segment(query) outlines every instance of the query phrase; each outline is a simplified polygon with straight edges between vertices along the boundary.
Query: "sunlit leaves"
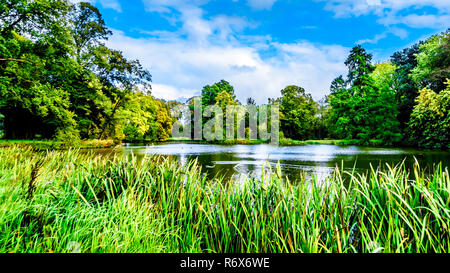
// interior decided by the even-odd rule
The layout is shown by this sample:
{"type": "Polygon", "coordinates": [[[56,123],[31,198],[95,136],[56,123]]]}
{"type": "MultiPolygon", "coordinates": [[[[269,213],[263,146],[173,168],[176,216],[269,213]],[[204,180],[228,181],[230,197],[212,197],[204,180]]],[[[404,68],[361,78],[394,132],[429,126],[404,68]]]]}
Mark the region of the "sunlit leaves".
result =
{"type": "Polygon", "coordinates": [[[413,139],[418,142],[420,146],[427,147],[448,148],[450,144],[450,81],[446,80],[447,88],[438,94],[432,90],[427,88],[422,89],[419,93],[419,95],[416,100],[417,105],[414,108],[410,122],[410,127],[413,139]]]}

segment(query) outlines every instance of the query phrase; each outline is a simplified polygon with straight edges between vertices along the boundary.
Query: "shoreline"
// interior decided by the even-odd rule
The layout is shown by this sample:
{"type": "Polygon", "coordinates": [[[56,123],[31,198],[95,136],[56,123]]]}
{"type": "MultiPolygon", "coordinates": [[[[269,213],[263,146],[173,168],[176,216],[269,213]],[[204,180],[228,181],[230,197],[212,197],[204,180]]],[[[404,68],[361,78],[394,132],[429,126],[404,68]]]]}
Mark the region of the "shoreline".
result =
{"type": "MultiPolygon", "coordinates": [[[[138,143],[147,144],[170,144],[177,143],[223,145],[251,145],[270,144],[270,141],[254,140],[244,139],[246,140],[218,141],[195,140],[189,139],[177,139],[171,138],[166,141],[136,140],[125,140],[120,143],[117,143],[111,139],[105,140],[100,140],[96,139],[90,140],[82,140],[69,143],[69,142],[50,140],[18,140],[0,139],[0,148],[7,148],[13,146],[17,146],[26,147],[30,146],[39,150],[65,150],[73,148],[84,149],[116,148],[128,144],[134,144],[138,143]]],[[[392,148],[408,148],[429,151],[439,151],[450,152],[450,147],[446,149],[419,147],[412,145],[385,145],[378,140],[371,140],[368,144],[361,143],[360,140],[353,139],[347,140],[328,139],[318,140],[300,140],[284,139],[279,142],[278,146],[293,146],[316,145],[358,146],[363,147],[392,148]]]]}

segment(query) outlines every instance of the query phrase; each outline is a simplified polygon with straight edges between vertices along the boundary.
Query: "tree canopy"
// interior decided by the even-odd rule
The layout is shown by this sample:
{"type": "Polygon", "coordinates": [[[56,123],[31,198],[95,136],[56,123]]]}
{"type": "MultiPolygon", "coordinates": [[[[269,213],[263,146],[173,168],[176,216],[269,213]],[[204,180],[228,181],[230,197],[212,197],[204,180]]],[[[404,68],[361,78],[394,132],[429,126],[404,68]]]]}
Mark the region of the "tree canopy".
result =
{"type": "Polygon", "coordinates": [[[71,4],[67,1],[47,0],[36,1],[16,0],[7,0],[0,3],[0,113],[4,116],[3,129],[6,138],[55,138],[68,139],[111,138],[120,140],[128,137],[145,136],[151,139],[168,139],[167,131],[171,128],[170,113],[164,102],[153,99],[150,94],[151,88],[151,74],[143,68],[139,61],[126,59],[120,51],[107,48],[104,42],[111,34],[97,8],[88,3],[71,4]],[[140,123],[126,113],[131,106],[146,112],[141,117],[147,124],[140,123]],[[130,134],[130,126],[140,124],[138,134],[130,134]],[[159,125],[152,125],[155,121],[159,125]]]}
{"type": "Polygon", "coordinates": [[[396,119],[397,113],[395,102],[395,94],[393,90],[395,83],[393,74],[395,70],[395,66],[390,63],[381,64],[376,66],[371,64],[372,55],[368,53],[360,46],[356,46],[351,51],[345,63],[349,70],[348,75],[346,80],[341,76],[334,80],[330,88],[331,93],[328,99],[330,107],[329,121],[331,134],[339,138],[346,139],[359,139],[363,143],[367,143],[372,139],[380,139],[389,144],[396,142],[399,135],[398,123],[396,119]]]}

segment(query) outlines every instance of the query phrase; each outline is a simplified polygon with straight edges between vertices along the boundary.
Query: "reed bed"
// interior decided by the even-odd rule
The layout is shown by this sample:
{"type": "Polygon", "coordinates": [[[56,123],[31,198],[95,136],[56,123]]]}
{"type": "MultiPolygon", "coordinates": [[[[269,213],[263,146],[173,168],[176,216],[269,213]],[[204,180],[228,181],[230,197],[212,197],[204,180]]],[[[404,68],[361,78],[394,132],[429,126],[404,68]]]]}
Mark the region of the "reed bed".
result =
{"type": "Polygon", "coordinates": [[[193,161],[183,166],[169,158],[150,156],[144,158],[98,155],[77,150],[37,152],[30,148],[14,146],[0,149],[0,252],[136,252],[277,253],[311,253],[426,252],[449,252],[450,200],[450,180],[447,166],[437,165],[433,170],[426,172],[417,164],[413,170],[407,170],[403,164],[393,167],[373,168],[361,176],[336,168],[335,173],[323,182],[315,178],[302,180],[293,184],[282,178],[280,169],[276,168],[258,178],[245,177],[239,181],[224,182],[219,178],[210,180],[203,175],[199,166],[193,161]]]}

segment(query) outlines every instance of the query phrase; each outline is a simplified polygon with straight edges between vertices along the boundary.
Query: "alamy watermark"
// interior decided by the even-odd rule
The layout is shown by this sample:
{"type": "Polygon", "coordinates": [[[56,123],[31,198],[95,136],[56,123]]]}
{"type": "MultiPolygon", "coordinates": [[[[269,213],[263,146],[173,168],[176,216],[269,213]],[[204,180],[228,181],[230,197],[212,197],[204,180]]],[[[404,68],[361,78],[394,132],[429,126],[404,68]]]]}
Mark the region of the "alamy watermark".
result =
{"type": "Polygon", "coordinates": [[[219,141],[226,140],[230,141],[247,139],[254,140],[270,141],[271,144],[278,145],[279,139],[279,106],[275,104],[258,106],[250,105],[245,106],[241,105],[227,105],[223,108],[218,105],[202,106],[201,98],[194,98],[190,106],[184,105],[179,105],[174,109],[173,114],[176,121],[173,126],[172,133],[172,138],[181,138],[195,140],[219,141]]]}

